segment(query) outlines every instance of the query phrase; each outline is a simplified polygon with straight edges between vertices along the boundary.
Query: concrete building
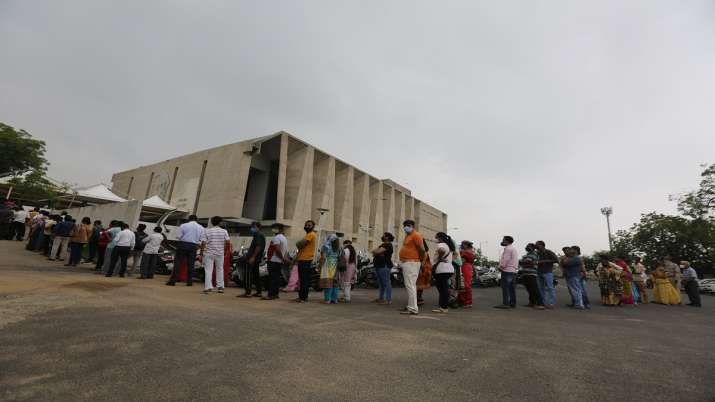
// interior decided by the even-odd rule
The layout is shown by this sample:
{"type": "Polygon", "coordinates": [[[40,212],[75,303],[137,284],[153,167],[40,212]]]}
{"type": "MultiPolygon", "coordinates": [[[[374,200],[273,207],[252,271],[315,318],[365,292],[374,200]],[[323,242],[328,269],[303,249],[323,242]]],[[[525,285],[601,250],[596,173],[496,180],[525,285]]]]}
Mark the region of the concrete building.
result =
{"type": "Polygon", "coordinates": [[[358,249],[371,249],[379,244],[382,232],[389,231],[396,235],[398,245],[403,238],[402,221],[408,218],[415,220],[419,229],[429,241],[437,231],[447,231],[447,214],[414,197],[410,190],[390,180],[376,178],[359,169],[324,152],[285,132],[279,132],[272,135],[213,148],[115,174],[112,179],[112,191],[125,198],[143,200],[155,195],[176,207],[195,213],[202,221],[216,214],[225,218],[233,235],[246,236],[250,222],[256,220],[267,226],[276,221],[288,225],[287,234],[293,241],[303,235],[303,224],[308,219],[314,220],[322,233],[333,231],[343,233],[345,238],[353,240],[358,249]]]}

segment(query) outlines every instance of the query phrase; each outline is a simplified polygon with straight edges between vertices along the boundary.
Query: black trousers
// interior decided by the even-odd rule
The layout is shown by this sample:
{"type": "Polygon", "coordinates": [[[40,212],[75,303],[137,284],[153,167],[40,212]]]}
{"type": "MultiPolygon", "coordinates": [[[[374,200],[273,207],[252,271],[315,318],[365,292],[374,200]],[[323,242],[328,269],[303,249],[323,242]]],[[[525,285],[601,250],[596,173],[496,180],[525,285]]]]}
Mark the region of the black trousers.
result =
{"type": "Polygon", "coordinates": [[[270,285],[268,293],[268,297],[278,297],[281,281],[283,264],[277,262],[269,261],[268,264],[268,268],[270,279],[270,285]]]}
{"type": "Polygon", "coordinates": [[[112,252],[110,263],[106,276],[111,277],[118,260],[120,261],[120,268],[119,275],[124,276],[127,266],[127,261],[131,248],[128,246],[115,246],[112,252]]]}
{"type": "Polygon", "coordinates": [[[175,263],[170,280],[171,284],[176,282],[178,273],[183,259],[187,259],[187,284],[192,284],[197,250],[198,246],[196,244],[188,242],[179,242],[177,246],[175,257],[175,263]]]}
{"type": "Polygon", "coordinates": [[[18,241],[22,241],[24,237],[25,233],[25,223],[23,222],[12,222],[14,233],[15,239],[18,241]]]}
{"type": "Polygon", "coordinates": [[[435,274],[436,284],[437,289],[439,293],[439,307],[446,310],[449,306],[449,281],[453,274],[451,273],[439,273],[435,274]]]}
{"type": "Polygon", "coordinates": [[[52,240],[51,235],[44,235],[43,239],[42,246],[43,255],[49,257],[51,250],[52,240]]]}
{"type": "Polygon", "coordinates": [[[142,278],[153,278],[153,277],[158,260],[158,254],[151,254],[143,253],[142,256],[140,268],[140,274],[142,278]]]}
{"type": "Polygon", "coordinates": [[[522,275],[524,285],[528,293],[529,297],[529,304],[537,306],[543,306],[543,301],[539,289],[536,275],[522,275]]]}
{"type": "Polygon", "coordinates": [[[312,267],[312,261],[298,261],[299,285],[299,298],[304,301],[307,301],[310,287],[312,279],[313,268],[312,267]]]}
{"type": "Polygon", "coordinates": [[[246,294],[250,294],[253,287],[257,288],[256,289],[256,293],[258,294],[262,293],[262,282],[260,277],[259,268],[259,262],[255,262],[254,264],[249,264],[247,261],[244,268],[244,288],[246,294]]]}
{"type": "Polygon", "coordinates": [[[701,300],[699,292],[699,286],[696,280],[688,280],[685,285],[685,289],[691,303],[696,306],[701,306],[701,300]]]}
{"type": "Polygon", "coordinates": [[[95,270],[100,272],[103,268],[105,256],[106,249],[106,245],[102,247],[98,247],[97,252],[98,252],[97,257],[97,261],[95,266],[95,270]]]}

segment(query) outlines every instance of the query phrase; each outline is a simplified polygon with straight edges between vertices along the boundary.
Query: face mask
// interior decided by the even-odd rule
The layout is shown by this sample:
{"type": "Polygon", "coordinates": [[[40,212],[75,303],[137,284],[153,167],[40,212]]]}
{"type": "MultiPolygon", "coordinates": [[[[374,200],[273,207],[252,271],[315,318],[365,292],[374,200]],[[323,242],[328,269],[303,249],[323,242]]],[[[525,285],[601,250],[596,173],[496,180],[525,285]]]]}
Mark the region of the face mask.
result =
{"type": "Polygon", "coordinates": [[[403,228],[405,233],[408,234],[412,233],[413,229],[414,230],[413,228],[409,226],[406,226],[403,228]]]}
{"type": "Polygon", "coordinates": [[[274,228],[273,230],[272,228],[272,232],[275,234],[279,233],[279,230],[274,228]]]}
{"type": "Polygon", "coordinates": [[[308,226],[304,227],[304,229],[306,233],[310,233],[312,230],[312,228],[310,227],[306,227],[308,226]]]}
{"type": "Polygon", "coordinates": [[[258,229],[254,227],[251,227],[250,229],[251,233],[255,233],[254,234],[258,232],[258,229]]]}
{"type": "Polygon", "coordinates": [[[501,246],[506,247],[508,244],[505,242],[501,242],[501,244],[500,242],[501,246]]]}

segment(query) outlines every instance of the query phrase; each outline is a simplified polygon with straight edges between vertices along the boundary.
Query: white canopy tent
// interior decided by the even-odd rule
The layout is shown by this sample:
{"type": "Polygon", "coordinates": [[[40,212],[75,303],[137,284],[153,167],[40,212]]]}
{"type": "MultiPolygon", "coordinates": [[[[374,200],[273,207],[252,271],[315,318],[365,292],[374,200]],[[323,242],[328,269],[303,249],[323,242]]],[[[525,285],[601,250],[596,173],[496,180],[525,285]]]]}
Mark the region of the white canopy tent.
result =
{"type": "Polygon", "coordinates": [[[177,210],[177,208],[169,204],[160,198],[159,196],[155,195],[143,201],[142,204],[145,207],[154,208],[164,210],[177,210]]]}

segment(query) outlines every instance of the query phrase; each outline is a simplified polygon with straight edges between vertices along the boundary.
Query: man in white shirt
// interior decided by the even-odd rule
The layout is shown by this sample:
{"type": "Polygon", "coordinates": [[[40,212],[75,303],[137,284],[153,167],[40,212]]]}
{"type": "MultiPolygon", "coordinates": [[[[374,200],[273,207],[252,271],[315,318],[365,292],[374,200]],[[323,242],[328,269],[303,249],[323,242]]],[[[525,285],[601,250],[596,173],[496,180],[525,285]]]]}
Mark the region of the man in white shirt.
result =
{"type": "Polygon", "coordinates": [[[517,251],[513,244],[514,240],[512,236],[504,236],[501,245],[505,248],[500,259],[499,268],[501,272],[501,277],[500,281],[502,289],[503,303],[493,307],[501,309],[516,308],[516,293],[515,289],[516,285],[516,275],[518,268],[519,256],[517,251]]]}
{"type": "Polygon", "coordinates": [[[165,239],[160,226],[156,226],[153,233],[146,237],[142,240],[145,245],[142,256],[140,268],[141,275],[138,279],[149,279],[153,278],[154,273],[158,259],[158,253],[162,244],[165,239]]]}
{"type": "Polygon", "coordinates": [[[268,251],[269,257],[268,268],[270,279],[270,286],[267,297],[263,297],[262,300],[273,300],[279,298],[279,291],[281,283],[281,273],[284,265],[289,263],[288,250],[288,241],[284,234],[285,225],[278,223],[273,223],[272,228],[274,236],[270,243],[268,251]]]}
{"type": "Polygon", "coordinates": [[[206,230],[202,242],[202,254],[204,263],[205,279],[204,294],[209,294],[213,288],[213,278],[214,266],[216,273],[216,277],[217,293],[224,293],[224,260],[225,252],[229,247],[230,243],[230,239],[227,231],[219,226],[223,219],[219,216],[215,216],[210,219],[212,227],[206,230]]]}
{"type": "Polygon", "coordinates": [[[197,221],[197,216],[193,214],[189,216],[188,221],[180,226],[176,233],[178,242],[176,251],[174,268],[170,280],[165,284],[169,286],[175,286],[179,273],[182,262],[186,261],[187,267],[187,286],[192,286],[193,276],[194,269],[197,251],[203,238],[205,238],[205,229],[197,221]]]}
{"type": "Polygon", "coordinates": [[[26,211],[21,207],[16,207],[12,224],[13,226],[15,238],[18,241],[22,241],[24,237],[26,229],[26,222],[28,215],[27,211],[26,211]]]}
{"type": "Polygon", "coordinates": [[[121,230],[117,235],[115,239],[115,246],[113,250],[108,271],[105,277],[111,277],[118,259],[120,263],[119,277],[124,277],[127,266],[127,261],[130,251],[135,247],[135,237],[134,232],[130,230],[128,224],[122,222],[121,226],[121,230]]]}

